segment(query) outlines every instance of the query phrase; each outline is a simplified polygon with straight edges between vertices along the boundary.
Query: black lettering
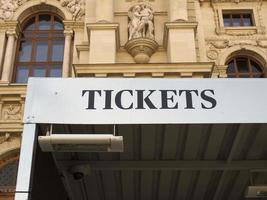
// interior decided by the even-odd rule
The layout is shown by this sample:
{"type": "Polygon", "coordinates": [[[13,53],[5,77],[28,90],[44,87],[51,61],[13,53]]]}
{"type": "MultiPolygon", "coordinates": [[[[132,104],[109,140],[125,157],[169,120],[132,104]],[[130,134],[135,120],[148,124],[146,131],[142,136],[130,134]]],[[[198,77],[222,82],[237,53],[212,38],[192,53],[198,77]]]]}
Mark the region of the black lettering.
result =
{"type": "Polygon", "coordinates": [[[212,97],[206,94],[206,92],[209,92],[214,95],[214,93],[215,95],[214,90],[208,89],[204,90],[201,92],[201,98],[206,101],[210,103],[212,105],[208,107],[204,104],[202,102],[201,104],[202,108],[207,109],[212,109],[216,107],[217,103],[217,101],[212,97]]]}
{"type": "Polygon", "coordinates": [[[123,107],[122,102],[122,96],[123,92],[128,92],[132,95],[130,96],[133,96],[133,91],[131,90],[121,90],[123,91],[119,91],[116,95],[115,98],[115,102],[118,108],[126,110],[134,108],[133,107],[133,103],[128,107],[123,107]]]}
{"type": "Polygon", "coordinates": [[[137,108],[135,109],[146,109],[144,108],[144,104],[145,102],[147,106],[151,109],[157,109],[154,104],[153,104],[149,98],[151,94],[155,92],[155,90],[149,90],[150,93],[145,97],[144,96],[144,91],[146,90],[136,90],[137,92],[137,108]]]}
{"type": "Polygon", "coordinates": [[[82,93],[82,98],[88,91],[88,107],[85,109],[96,109],[95,106],[95,93],[96,93],[100,94],[98,95],[101,96],[101,90],[83,90],[82,93]]]}
{"type": "Polygon", "coordinates": [[[104,110],[107,109],[114,109],[111,107],[111,103],[112,93],[114,90],[104,90],[105,94],[105,107],[103,108],[104,110]]]}
{"type": "Polygon", "coordinates": [[[179,96],[181,96],[184,91],[185,93],[186,99],[186,103],[187,107],[186,105],[185,109],[195,109],[193,106],[192,92],[193,93],[195,93],[198,97],[198,91],[196,90],[180,90],[179,92],[179,96]]]}
{"type": "Polygon", "coordinates": [[[160,90],[161,93],[162,105],[161,109],[176,109],[178,108],[178,104],[177,102],[174,106],[170,107],[169,102],[174,103],[174,97],[173,95],[169,97],[168,98],[168,93],[174,93],[172,94],[177,95],[177,91],[175,90],[160,90]]]}

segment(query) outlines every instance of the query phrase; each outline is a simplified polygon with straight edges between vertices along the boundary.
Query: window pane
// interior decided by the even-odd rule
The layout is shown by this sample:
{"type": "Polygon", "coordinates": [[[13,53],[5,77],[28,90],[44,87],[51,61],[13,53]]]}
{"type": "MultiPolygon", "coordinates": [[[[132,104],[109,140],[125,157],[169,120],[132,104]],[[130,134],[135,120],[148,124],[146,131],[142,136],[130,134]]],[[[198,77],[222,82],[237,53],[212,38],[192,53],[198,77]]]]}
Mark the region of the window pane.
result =
{"type": "Polygon", "coordinates": [[[61,77],[62,75],[62,66],[60,65],[55,65],[50,68],[49,77],[61,77]]]}
{"type": "Polygon", "coordinates": [[[227,27],[231,26],[230,15],[228,14],[223,14],[223,16],[224,26],[227,27]]]}
{"type": "Polygon", "coordinates": [[[246,26],[252,26],[251,14],[243,14],[243,25],[246,26]]]}
{"type": "Polygon", "coordinates": [[[233,14],[232,17],[233,25],[231,26],[241,26],[241,19],[239,14],[233,14]]]}
{"type": "Polygon", "coordinates": [[[19,61],[21,62],[25,62],[30,61],[31,57],[32,42],[31,44],[31,42],[22,41],[21,44],[19,54],[19,61]]]}
{"type": "Polygon", "coordinates": [[[64,38],[64,34],[63,31],[61,32],[62,31],[58,32],[50,33],[54,39],[55,38],[57,37],[58,38],[64,38]]]}
{"type": "Polygon", "coordinates": [[[265,76],[262,74],[253,74],[253,77],[256,78],[263,78],[265,76]]]}
{"type": "Polygon", "coordinates": [[[35,29],[34,24],[35,26],[35,17],[34,17],[30,19],[29,19],[25,26],[25,30],[31,30],[35,29]]]}
{"type": "Polygon", "coordinates": [[[36,43],[36,61],[47,61],[48,47],[48,43],[44,41],[40,41],[36,43]]]}
{"type": "Polygon", "coordinates": [[[36,37],[41,38],[45,38],[49,37],[49,33],[45,33],[41,32],[42,33],[36,33],[36,37]]]}
{"type": "Polygon", "coordinates": [[[234,61],[233,60],[228,64],[227,73],[235,73],[234,61]]]}
{"type": "Polygon", "coordinates": [[[239,77],[242,78],[250,78],[250,75],[248,74],[239,74],[239,77]]]}
{"type": "Polygon", "coordinates": [[[251,60],[250,61],[252,69],[252,72],[259,73],[257,72],[262,73],[262,69],[261,68],[258,64],[251,60]]]}
{"type": "Polygon", "coordinates": [[[236,61],[237,66],[239,74],[240,73],[245,72],[249,72],[248,63],[247,61],[249,60],[245,58],[237,58],[236,61]]]}
{"type": "Polygon", "coordinates": [[[45,67],[43,66],[36,66],[38,67],[34,67],[32,70],[32,76],[35,77],[45,77],[46,76],[45,71],[45,67]]]}
{"type": "Polygon", "coordinates": [[[60,19],[56,17],[54,19],[54,29],[57,30],[63,30],[63,24],[62,24],[60,19]]]}
{"type": "Polygon", "coordinates": [[[50,15],[40,15],[39,18],[39,30],[47,30],[51,28],[50,26],[51,24],[51,19],[50,15]]]}
{"type": "Polygon", "coordinates": [[[16,78],[16,82],[19,83],[26,83],[28,79],[28,77],[29,71],[27,67],[23,67],[19,66],[17,67],[16,78]]]}
{"type": "Polygon", "coordinates": [[[53,42],[52,51],[52,61],[62,61],[63,59],[64,49],[64,45],[63,43],[65,42],[61,41],[55,41],[53,42]]]}

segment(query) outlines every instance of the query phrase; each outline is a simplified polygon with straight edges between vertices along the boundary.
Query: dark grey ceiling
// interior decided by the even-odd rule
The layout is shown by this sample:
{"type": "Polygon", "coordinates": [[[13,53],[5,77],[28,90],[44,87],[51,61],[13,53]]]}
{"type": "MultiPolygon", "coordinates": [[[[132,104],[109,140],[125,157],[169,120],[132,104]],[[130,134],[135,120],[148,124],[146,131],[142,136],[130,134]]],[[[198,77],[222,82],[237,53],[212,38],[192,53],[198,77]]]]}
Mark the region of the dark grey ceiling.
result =
{"type": "MultiPolygon", "coordinates": [[[[116,125],[116,135],[124,136],[124,153],[54,153],[56,162],[64,176],[63,180],[70,196],[74,200],[197,200],[239,200],[244,199],[246,187],[250,185],[267,185],[267,124],[216,124],[212,125],[116,125]],[[68,169],[75,164],[89,164],[92,170],[90,175],[81,180],[74,180],[68,169]]],[[[80,125],[55,125],[53,133],[88,134],[113,134],[113,125],[84,126],[80,125]]]]}

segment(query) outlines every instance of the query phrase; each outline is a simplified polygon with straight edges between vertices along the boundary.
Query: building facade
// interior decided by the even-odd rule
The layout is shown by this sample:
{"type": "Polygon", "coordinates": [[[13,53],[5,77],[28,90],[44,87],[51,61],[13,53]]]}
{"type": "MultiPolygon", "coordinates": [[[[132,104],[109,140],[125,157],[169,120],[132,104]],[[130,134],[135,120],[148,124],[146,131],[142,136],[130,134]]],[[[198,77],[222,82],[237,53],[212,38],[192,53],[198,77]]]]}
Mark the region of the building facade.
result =
{"type": "Polygon", "coordinates": [[[22,129],[23,129],[22,119],[26,94],[28,77],[94,77],[109,78],[113,77],[128,78],[148,77],[153,78],[241,78],[245,77],[256,78],[266,77],[267,48],[267,1],[262,0],[141,0],[5,0],[0,2],[0,148],[0,199],[8,200],[13,199],[14,195],[22,129]]]}

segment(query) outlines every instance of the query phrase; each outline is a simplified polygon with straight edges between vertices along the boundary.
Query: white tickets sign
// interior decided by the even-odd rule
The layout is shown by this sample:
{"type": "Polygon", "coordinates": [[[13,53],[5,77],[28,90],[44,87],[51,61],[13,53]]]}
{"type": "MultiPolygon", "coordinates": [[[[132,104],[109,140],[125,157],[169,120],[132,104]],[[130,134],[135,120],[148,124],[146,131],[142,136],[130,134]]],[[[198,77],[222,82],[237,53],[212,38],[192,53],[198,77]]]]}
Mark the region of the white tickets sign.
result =
{"type": "Polygon", "coordinates": [[[47,123],[70,124],[177,124],[216,123],[267,123],[267,79],[185,79],[149,78],[145,79],[133,78],[31,78],[29,79],[24,118],[24,123],[47,123]]]}

